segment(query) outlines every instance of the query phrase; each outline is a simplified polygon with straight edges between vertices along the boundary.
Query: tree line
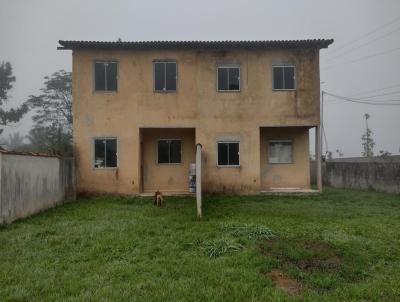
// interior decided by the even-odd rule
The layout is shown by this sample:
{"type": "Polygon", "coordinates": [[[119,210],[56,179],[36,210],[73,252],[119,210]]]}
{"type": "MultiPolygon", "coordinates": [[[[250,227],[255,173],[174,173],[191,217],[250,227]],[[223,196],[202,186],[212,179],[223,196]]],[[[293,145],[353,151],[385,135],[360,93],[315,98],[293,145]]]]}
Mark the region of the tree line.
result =
{"type": "Polygon", "coordinates": [[[0,148],[21,151],[26,151],[44,153],[55,155],[68,156],[72,156],[72,73],[64,70],[57,71],[50,76],[45,76],[43,87],[38,95],[32,95],[19,106],[15,106],[5,109],[12,105],[13,100],[10,95],[10,91],[17,80],[13,74],[11,62],[2,62],[0,65],[0,148]],[[8,138],[4,137],[4,131],[5,127],[13,126],[21,120],[30,111],[32,115],[33,126],[27,136],[22,136],[17,132],[9,134],[8,138]]]}

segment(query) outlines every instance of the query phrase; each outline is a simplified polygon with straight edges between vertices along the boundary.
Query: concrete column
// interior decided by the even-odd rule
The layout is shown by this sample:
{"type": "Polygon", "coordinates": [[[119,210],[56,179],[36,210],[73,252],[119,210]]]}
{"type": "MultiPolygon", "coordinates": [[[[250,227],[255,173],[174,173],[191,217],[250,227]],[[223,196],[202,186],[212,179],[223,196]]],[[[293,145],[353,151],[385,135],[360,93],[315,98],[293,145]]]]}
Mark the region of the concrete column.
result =
{"type": "Polygon", "coordinates": [[[197,145],[196,143],[196,193],[197,213],[198,217],[201,218],[202,216],[202,189],[201,185],[202,177],[202,168],[201,157],[202,145],[198,143],[197,145]]]}
{"type": "Polygon", "coordinates": [[[320,125],[316,127],[316,132],[315,130],[316,136],[315,142],[316,144],[316,148],[315,152],[316,156],[316,166],[317,172],[316,170],[317,182],[317,186],[319,191],[322,192],[322,144],[321,131],[321,127],[320,125]]]}

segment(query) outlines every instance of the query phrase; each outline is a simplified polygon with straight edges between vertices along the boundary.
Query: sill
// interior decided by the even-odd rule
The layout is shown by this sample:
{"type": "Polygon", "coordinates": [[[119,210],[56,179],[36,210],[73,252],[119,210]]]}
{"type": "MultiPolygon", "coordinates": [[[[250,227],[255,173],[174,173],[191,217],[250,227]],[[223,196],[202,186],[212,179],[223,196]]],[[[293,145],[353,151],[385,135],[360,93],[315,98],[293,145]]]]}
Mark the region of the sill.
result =
{"type": "Polygon", "coordinates": [[[94,170],[116,170],[119,168],[117,167],[93,167],[94,170]]]}
{"type": "Polygon", "coordinates": [[[240,88],[239,90],[217,90],[217,92],[241,92],[240,88]]]}
{"type": "Polygon", "coordinates": [[[217,163],[217,168],[241,168],[241,165],[218,165],[217,163]]]}
{"type": "Polygon", "coordinates": [[[169,91],[165,90],[166,91],[160,90],[153,90],[154,93],[166,94],[173,93],[177,93],[177,90],[167,90],[169,91]]]}
{"type": "Polygon", "coordinates": [[[118,90],[94,90],[93,93],[96,94],[114,94],[118,93],[118,90]]]}
{"type": "Polygon", "coordinates": [[[277,91],[275,92],[284,91],[295,91],[298,89],[272,89],[272,91],[277,91]]]}
{"type": "Polygon", "coordinates": [[[182,165],[182,163],[157,163],[157,165],[174,165],[172,166],[182,165]]]}
{"type": "Polygon", "coordinates": [[[280,163],[274,163],[268,162],[269,165],[285,165],[296,164],[294,162],[290,162],[280,163]]]}

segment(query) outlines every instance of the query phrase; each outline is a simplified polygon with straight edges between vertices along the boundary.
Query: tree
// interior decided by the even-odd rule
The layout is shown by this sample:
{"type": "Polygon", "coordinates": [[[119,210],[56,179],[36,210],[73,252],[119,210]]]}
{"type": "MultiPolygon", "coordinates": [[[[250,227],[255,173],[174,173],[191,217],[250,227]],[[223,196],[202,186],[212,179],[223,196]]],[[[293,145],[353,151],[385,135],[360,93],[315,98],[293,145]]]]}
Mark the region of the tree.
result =
{"type": "Polygon", "coordinates": [[[71,144],[72,138],[72,133],[64,131],[63,127],[42,127],[38,126],[33,128],[29,133],[28,138],[30,142],[29,149],[34,152],[45,153],[56,155],[68,156],[72,156],[72,148],[71,144]]]}
{"type": "Polygon", "coordinates": [[[32,118],[35,124],[28,137],[31,143],[31,146],[34,151],[68,156],[72,155],[72,73],[61,70],[54,73],[49,77],[45,77],[44,88],[41,89],[42,94],[37,96],[30,96],[26,103],[35,112],[32,118]]]}
{"type": "Polygon", "coordinates": [[[0,65],[0,128],[0,135],[4,131],[4,127],[12,123],[15,123],[19,121],[25,113],[27,113],[29,109],[25,103],[18,107],[17,108],[5,109],[5,104],[9,102],[9,97],[8,92],[12,89],[13,85],[17,78],[12,74],[12,65],[8,62],[2,62],[0,65]]]}
{"type": "Polygon", "coordinates": [[[17,150],[21,149],[24,145],[24,137],[19,134],[21,133],[17,132],[13,132],[15,133],[9,134],[9,138],[7,143],[7,147],[11,150],[17,150]]]}
{"type": "Polygon", "coordinates": [[[361,138],[362,142],[363,150],[362,155],[365,157],[373,157],[373,149],[375,145],[375,143],[372,137],[373,132],[369,129],[368,124],[368,120],[370,117],[370,116],[367,112],[364,116],[366,123],[366,130],[365,134],[363,134],[361,138]]]}

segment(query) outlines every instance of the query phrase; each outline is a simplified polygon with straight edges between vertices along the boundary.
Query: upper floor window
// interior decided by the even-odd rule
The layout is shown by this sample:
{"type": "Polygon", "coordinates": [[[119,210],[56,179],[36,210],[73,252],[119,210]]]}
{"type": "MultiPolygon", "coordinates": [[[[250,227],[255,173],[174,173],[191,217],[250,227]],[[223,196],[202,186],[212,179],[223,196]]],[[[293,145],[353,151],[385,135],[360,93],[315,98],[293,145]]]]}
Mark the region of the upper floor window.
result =
{"type": "Polygon", "coordinates": [[[117,91],[117,77],[118,63],[115,61],[95,61],[94,65],[95,81],[95,91],[117,91]]]}
{"type": "Polygon", "coordinates": [[[182,146],[181,140],[172,139],[170,140],[159,140],[157,144],[157,160],[158,164],[180,164],[181,162],[181,144],[182,146]]]}
{"type": "Polygon", "coordinates": [[[296,89],[295,80],[295,66],[273,66],[273,89],[276,90],[292,90],[296,89]]]}
{"type": "Polygon", "coordinates": [[[94,141],[94,168],[113,168],[117,167],[117,138],[95,138],[94,141]]]}
{"type": "Polygon", "coordinates": [[[158,61],[154,63],[154,91],[159,92],[175,92],[177,87],[177,62],[168,62],[158,61]]]}
{"type": "Polygon", "coordinates": [[[220,66],[218,67],[217,68],[217,87],[218,91],[240,91],[240,67],[238,66],[220,66]]]}
{"type": "Polygon", "coordinates": [[[231,166],[235,167],[240,165],[239,156],[240,156],[239,151],[239,142],[235,141],[231,142],[219,142],[217,143],[218,147],[218,166],[231,166]]]}

